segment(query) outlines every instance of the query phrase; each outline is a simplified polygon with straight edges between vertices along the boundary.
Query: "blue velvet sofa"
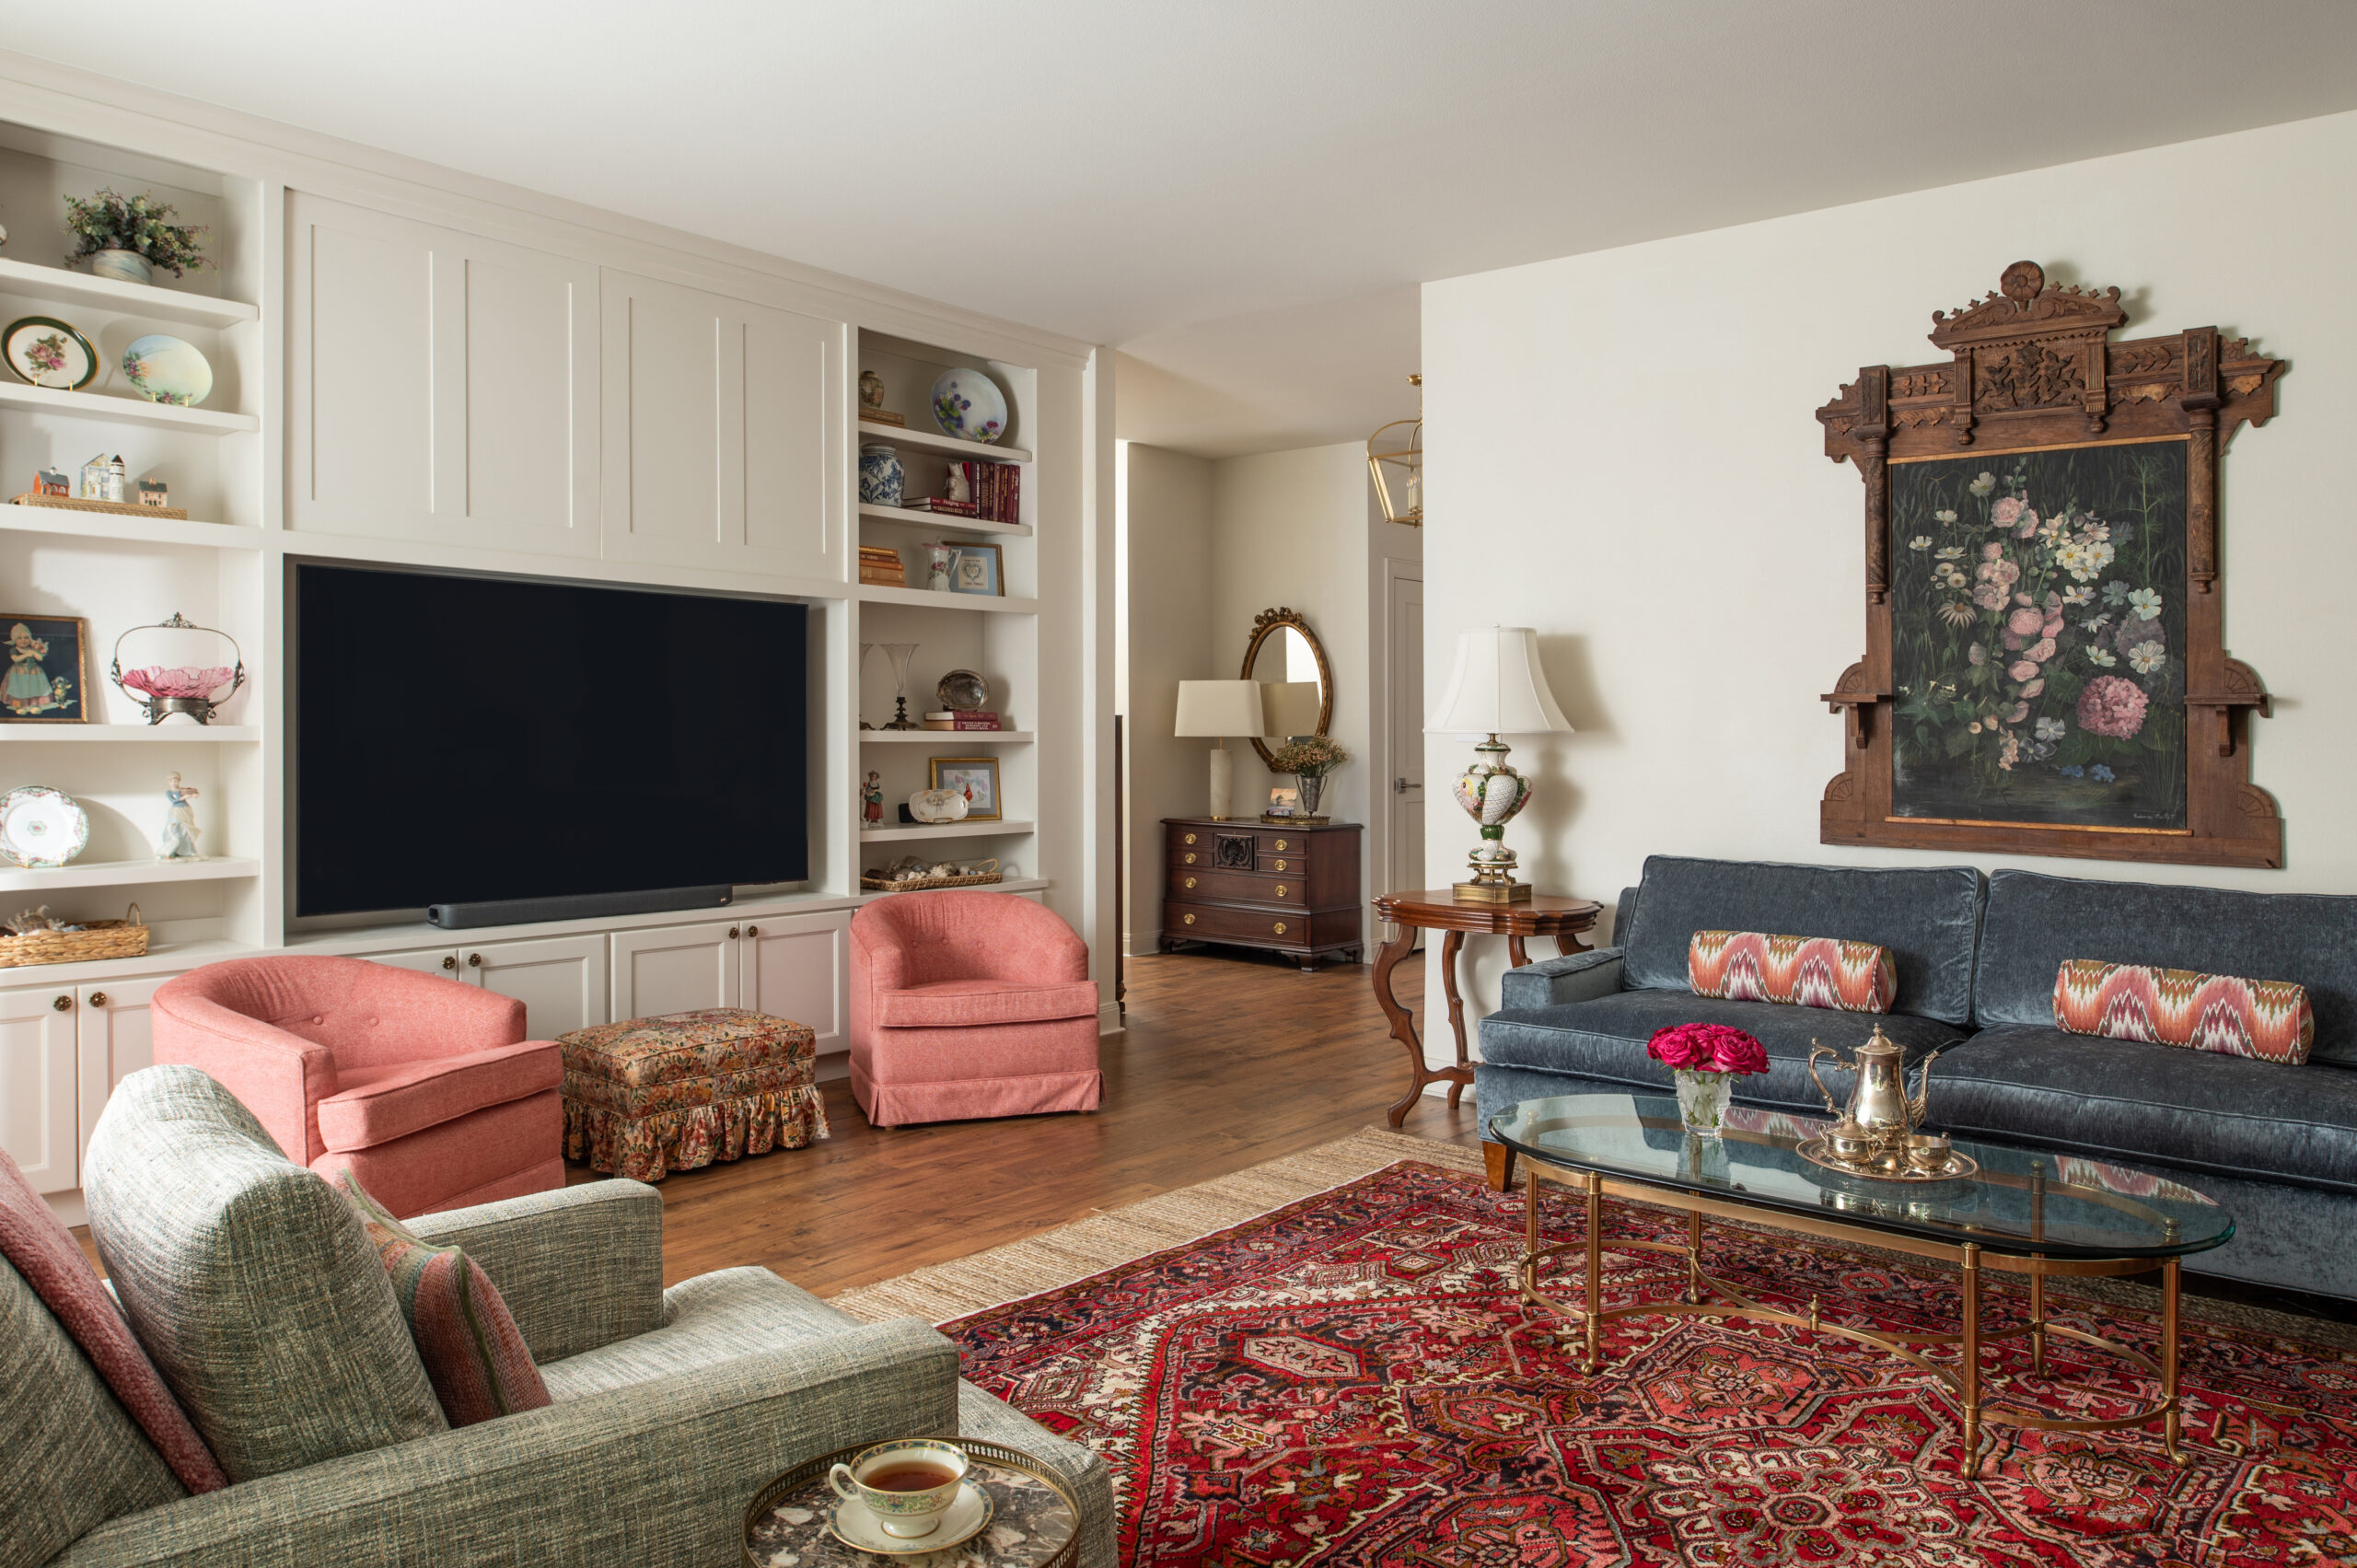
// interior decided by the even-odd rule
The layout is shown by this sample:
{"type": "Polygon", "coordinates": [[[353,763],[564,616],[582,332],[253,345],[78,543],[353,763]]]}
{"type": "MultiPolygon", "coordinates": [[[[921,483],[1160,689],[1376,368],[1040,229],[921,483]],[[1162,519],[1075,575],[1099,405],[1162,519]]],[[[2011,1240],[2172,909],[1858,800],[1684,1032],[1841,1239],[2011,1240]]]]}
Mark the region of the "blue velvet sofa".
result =
{"type": "MultiPolygon", "coordinates": [[[[1878,1023],[1912,1063],[1939,1049],[1928,1109],[1933,1125],[1957,1134],[2166,1168],[2235,1212],[2236,1239],[2189,1261],[2189,1271],[2357,1300],[2357,897],[2266,894],[1953,867],[1824,867],[1654,856],[1617,904],[1613,947],[1530,965],[1504,976],[1501,1009],[1482,1021],[1475,1089],[1480,1121],[1525,1098],[1615,1090],[1668,1093],[1669,1073],[1643,1053],[1655,1029],[1692,1019],[1737,1025],[1762,1040],[1771,1071],[1736,1080],[1737,1103],[1824,1114],[1805,1064],[1812,1039],[1847,1051],[1878,1023]],[[2057,968],[2067,958],[2096,958],[2302,982],[2316,1013],[2316,1048],[2305,1067],[2065,1033],[2053,1027],[2051,998],[2057,968]],[[1685,960],[1692,932],[1711,927],[1873,941],[1892,948],[1898,979],[1894,1008],[1886,1017],[1692,995],[1685,960]]],[[[1494,1186],[1509,1176],[1504,1147],[1484,1142],[1494,1186]]],[[[1850,1078],[1827,1072],[1838,1095],[1850,1078]]]]}

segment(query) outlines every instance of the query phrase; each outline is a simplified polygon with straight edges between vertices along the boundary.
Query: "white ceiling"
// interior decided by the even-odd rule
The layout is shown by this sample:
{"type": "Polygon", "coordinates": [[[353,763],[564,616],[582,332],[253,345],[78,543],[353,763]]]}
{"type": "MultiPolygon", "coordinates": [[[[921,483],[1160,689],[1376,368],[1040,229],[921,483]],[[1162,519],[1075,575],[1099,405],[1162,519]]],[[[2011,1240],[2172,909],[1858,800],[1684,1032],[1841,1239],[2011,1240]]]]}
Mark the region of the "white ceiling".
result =
{"type": "Polygon", "coordinates": [[[1225,447],[1344,436],[1395,403],[1396,354],[1355,339],[1399,327],[1398,291],[1436,278],[2357,107],[2357,5],[2348,0],[1190,0],[1182,6],[1013,0],[975,7],[815,0],[419,0],[382,6],[302,0],[109,0],[100,7],[0,0],[0,40],[11,48],[712,236],[1130,351],[1166,373],[1175,444],[1225,447]],[[1289,327],[1272,313],[1353,299],[1376,303],[1289,327]]]}

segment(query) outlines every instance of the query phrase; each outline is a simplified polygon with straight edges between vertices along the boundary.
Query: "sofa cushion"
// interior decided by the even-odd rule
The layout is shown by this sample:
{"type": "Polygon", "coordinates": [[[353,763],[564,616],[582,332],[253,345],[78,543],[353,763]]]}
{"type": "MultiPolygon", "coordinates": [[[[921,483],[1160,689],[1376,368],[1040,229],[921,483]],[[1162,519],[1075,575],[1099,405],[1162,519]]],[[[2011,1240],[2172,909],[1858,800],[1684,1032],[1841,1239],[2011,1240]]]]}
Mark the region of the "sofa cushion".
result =
{"type": "Polygon", "coordinates": [[[617,1388],[677,1376],[755,1350],[779,1349],[822,1339],[858,1326],[859,1321],[762,1267],[746,1266],[707,1272],[669,1287],[663,1294],[663,1323],[657,1328],[550,1364],[541,1369],[553,1400],[563,1402],[617,1388]]]}
{"type": "Polygon", "coordinates": [[[879,992],[876,997],[876,1024],[883,1028],[951,1028],[981,1025],[1039,1022],[1097,1016],[1099,997],[1094,981],[1025,983],[989,980],[941,981],[903,990],[879,992]]]}
{"type": "Polygon", "coordinates": [[[554,1041],[526,1041],[456,1055],[347,1071],[338,1067],[338,1092],[317,1102],[319,1134],[327,1150],[340,1153],[378,1146],[486,1107],[508,1102],[562,1086],[563,1066],[554,1041]]]}
{"type": "MultiPolygon", "coordinates": [[[[1480,1022],[1481,1060],[1495,1065],[1575,1075],[1663,1095],[1673,1091],[1671,1070],[1646,1056],[1646,1043],[1657,1029],[1692,1021],[1742,1028],[1760,1040],[1771,1061],[1768,1074],[1738,1076],[1733,1097],[1741,1102],[1822,1113],[1825,1105],[1805,1070],[1813,1040],[1848,1053],[1877,1026],[1907,1052],[1908,1062],[1966,1039],[1961,1030],[1935,1020],[1898,1014],[1879,1019],[1769,1003],[1701,998],[1682,991],[1628,991],[1553,1008],[1496,1012],[1480,1022]]],[[[1850,1079],[1828,1066],[1819,1070],[1837,1098],[1847,1100],[1850,1079]]],[[[1593,1092],[1586,1086],[1572,1086],[1563,1092],[1593,1092]]]]}
{"type": "Polygon", "coordinates": [[[348,1169],[335,1179],[377,1249],[445,1416],[454,1428],[549,1405],[552,1401],[523,1338],[503,1299],[481,1266],[456,1244],[437,1245],[422,1240],[371,1198],[348,1169]]]}
{"type": "Polygon", "coordinates": [[[1889,1012],[1897,980],[1890,949],[1875,944],[1747,932],[1704,930],[1694,933],[1689,949],[1689,985],[1696,995],[1739,1000],[1752,1000],[1839,1011],[1882,1014],[1889,1012]]]}
{"type": "Polygon", "coordinates": [[[2089,960],[2073,960],[2058,970],[2053,1001],[2055,1025],[2070,1033],[2158,1043],[2297,1066],[2308,1061],[2314,1040],[2314,1014],[2304,987],[2294,984],[2089,960]]]}
{"type": "Polygon", "coordinates": [[[447,1430],[377,1255],[347,1202],[325,1181],[288,1161],[251,1113],[198,1069],[161,1065],[128,1074],[116,1087],[92,1134],[83,1169],[91,1232],[132,1327],[233,1484],[447,1430]]]}
{"type": "Polygon", "coordinates": [[[1931,1124],[1965,1136],[1985,1136],[2104,1158],[2156,1162],[2188,1170],[2289,1182],[2357,1194],[2357,1072],[2317,1063],[2293,1069],[2251,1059],[2067,1033],[2046,1024],[1988,1028],[1936,1065],[1928,1104],[1931,1124]]]}
{"type": "Polygon", "coordinates": [[[1976,1021],[1985,1025],[2051,1025],[2053,981],[2063,961],[2082,958],[2293,981],[2306,988],[2316,1023],[2311,1062],[2357,1065],[2357,896],[2255,893],[2200,888],[2069,878],[2003,869],[1991,878],[1975,992],[1976,1021]]]}
{"type": "Polygon", "coordinates": [[[1898,981],[1892,1011],[1961,1025],[1970,1017],[1974,959],[1982,884],[1980,873],[1969,867],[1894,868],[1835,867],[1655,856],[1647,858],[1636,904],[1614,936],[1627,957],[1626,985],[1640,990],[1686,990],[1689,944],[1696,931],[1712,929],[1794,932],[1880,945],[1891,948],[1898,981]]]}

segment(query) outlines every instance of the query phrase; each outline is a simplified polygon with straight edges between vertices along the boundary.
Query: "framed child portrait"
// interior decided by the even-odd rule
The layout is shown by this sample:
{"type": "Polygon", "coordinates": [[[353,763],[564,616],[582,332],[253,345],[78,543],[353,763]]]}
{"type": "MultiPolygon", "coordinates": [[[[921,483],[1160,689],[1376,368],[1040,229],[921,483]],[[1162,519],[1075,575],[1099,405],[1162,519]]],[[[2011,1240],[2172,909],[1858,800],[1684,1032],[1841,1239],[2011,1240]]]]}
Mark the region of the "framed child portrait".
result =
{"type": "Polygon", "coordinates": [[[0,678],[0,723],[87,723],[88,656],[87,621],[82,619],[32,614],[0,614],[0,627],[6,628],[6,674],[0,678]]]}
{"type": "Polygon", "coordinates": [[[959,543],[955,548],[957,552],[951,570],[950,589],[953,593],[1003,597],[1004,593],[1002,548],[993,543],[959,543]]]}
{"type": "Polygon", "coordinates": [[[1003,820],[998,759],[993,757],[936,757],[929,759],[930,788],[961,792],[968,800],[967,820],[1003,820]]]}

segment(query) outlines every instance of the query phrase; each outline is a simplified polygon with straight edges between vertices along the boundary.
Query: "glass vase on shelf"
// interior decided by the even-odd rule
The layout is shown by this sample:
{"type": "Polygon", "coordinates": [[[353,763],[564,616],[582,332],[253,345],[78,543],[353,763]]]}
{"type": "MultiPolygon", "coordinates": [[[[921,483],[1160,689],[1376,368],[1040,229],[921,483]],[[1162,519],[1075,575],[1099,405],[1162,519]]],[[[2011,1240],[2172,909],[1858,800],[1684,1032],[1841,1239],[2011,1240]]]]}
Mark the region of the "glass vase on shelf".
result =
{"type": "MultiPolygon", "coordinates": [[[[864,677],[865,668],[869,655],[877,645],[864,641],[860,645],[859,666],[855,675],[855,693],[864,677]]],[[[858,726],[862,731],[872,731],[875,726],[866,720],[863,713],[858,726]]]]}
{"type": "Polygon", "coordinates": [[[896,707],[895,717],[881,727],[890,731],[912,731],[922,727],[908,716],[906,700],[910,666],[918,645],[911,643],[883,643],[882,646],[889,662],[895,683],[896,707]]]}

